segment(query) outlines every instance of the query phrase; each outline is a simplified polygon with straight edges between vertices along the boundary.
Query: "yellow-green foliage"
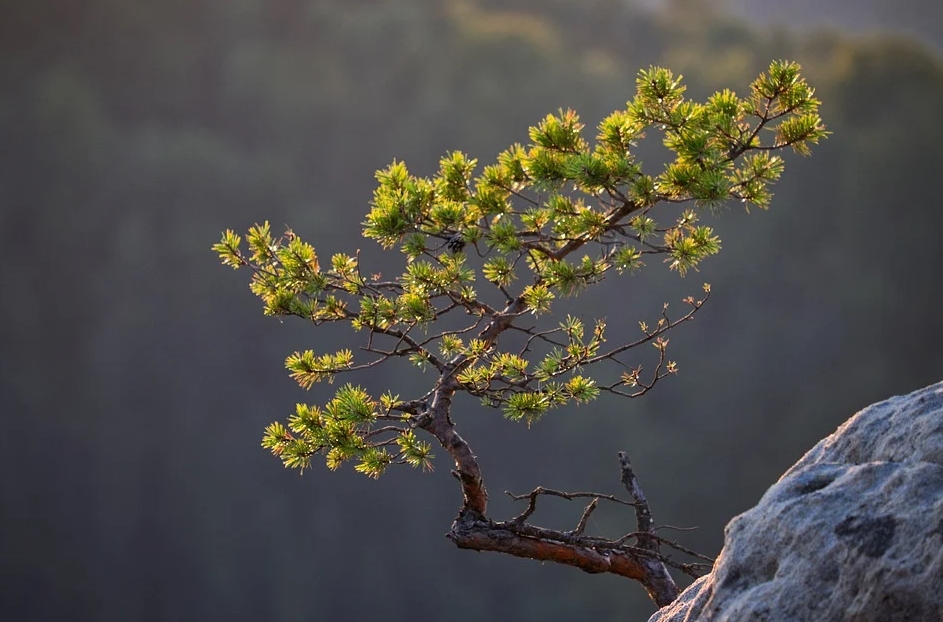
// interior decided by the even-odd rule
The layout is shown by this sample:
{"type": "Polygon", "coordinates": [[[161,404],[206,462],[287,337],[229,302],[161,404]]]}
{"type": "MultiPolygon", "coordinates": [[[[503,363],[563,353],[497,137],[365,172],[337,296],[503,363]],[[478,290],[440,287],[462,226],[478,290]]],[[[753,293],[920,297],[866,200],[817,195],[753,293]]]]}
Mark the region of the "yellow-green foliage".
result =
{"type": "MultiPolygon", "coordinates": [[[[644,256],[662,256],[669,269],[684,275],[721,249],[720,238],[698,219],[731,200],[766,209],[772,197],[770,187],[784,171],[779,151],[789,148],[804,156],[827,133],[817,112],[819,103],[794,62],[776,61],[753,82],[744,98],[725,88],[701,103],[686,99],[681,77],[657,66],[638,72],[636,97],[598,123],[594,145],[587,140],[578,114],[562,109],[529,128],[529,145],[513,144],[476,175],[477,161],[458,151],[444,155],[434,176],[416,177],[398,160],[376,173],[377,184],[362,233],[388,249],[397,248],[405,255],[406,271],[390,282],[360,274],[359,257],[336,253],[323,269],[314,248],[289,230],[276,240],[267,223],[249,228],[244,252],[240,236],[228,230],[214,247],[225,265],[252,270],[251,290],[263,301],[265,314],[301,316],[317,324],[342,321],[367,334],[367,360],[358,363],[350,349],[326,354],[295,352],[285,365],[302,388],[346,372],[365,370],[399,356],[438,372],[440,382],[453,378],[458,389],[480,397],[485,404],[503,408],[507,417],[532,423],[552,407],[594,400],[602,391],[635,396],[678,368],[664,356],[668,343],[661,335],[675,325],[664,313],[653,329],[643,322],[640,341],[605,350],[605,324],[598,320],[589,339],[579,318],[569,317],[553,329],[537,332],[514,325],[516,317],[550,315],[555,299],[575,295],[609,275],[640,269],[644,256]],[[674,156],[660,171],[645,171],[635,156],[637,143],[653,133],[674,156]],[[645,342],[656,346],[660,359],[650,382],[643,381],[641,367],[627,367],[616,355],[645,342]],[[606,384],[586,374],[588,367],[605,362],[624,368],[616,381],[606,384]],[[529,336],[526,346],[502,350],[500,335],[512,327],[529,336]],[[472,318],[465,329],[440,329],[438,322],[455,310],[472,318]],[[491,289],[480,295],[475,285],[491,289]],[[634,395],[622,390],[641,387],[634,395]]],[[[377,477],[393,462],[429,467],[429,447],[417,441],[412,427],[424,407],[422,400],[404,401],[386,395],[378,404],[360,388],[344,385],[323,410],[300,405],[287,428],[277,423],[267,428],[263,443],[291,467],[306,468],[312,454],[323,452],[331,469],[352,458],[361,472],[377,477]]],[[[687,319],[704,301],[689,299],[692,311],[678,322],[687,319]]]]}

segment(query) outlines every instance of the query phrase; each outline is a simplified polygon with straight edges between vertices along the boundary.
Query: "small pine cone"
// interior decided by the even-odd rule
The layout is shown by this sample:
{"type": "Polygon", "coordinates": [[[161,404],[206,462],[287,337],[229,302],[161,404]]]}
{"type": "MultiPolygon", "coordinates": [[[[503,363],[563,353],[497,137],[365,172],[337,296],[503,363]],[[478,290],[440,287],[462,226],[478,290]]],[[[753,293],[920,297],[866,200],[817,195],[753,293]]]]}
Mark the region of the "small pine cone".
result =
{"type": "Polygon", "coordinates": [[[465,242],[462,233],[458,232],[453,234],[448,238],[447,242],[447,246],[448,250],[454,253],[459,252],[463,250],[465,246],[465,242]]]}

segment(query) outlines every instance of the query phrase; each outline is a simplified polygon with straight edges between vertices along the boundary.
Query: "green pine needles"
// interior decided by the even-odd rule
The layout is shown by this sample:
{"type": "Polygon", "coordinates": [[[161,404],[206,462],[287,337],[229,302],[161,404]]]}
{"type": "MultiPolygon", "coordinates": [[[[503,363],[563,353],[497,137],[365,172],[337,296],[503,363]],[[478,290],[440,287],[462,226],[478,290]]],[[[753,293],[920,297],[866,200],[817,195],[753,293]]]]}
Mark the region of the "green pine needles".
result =
{"type": "Polygon", "coordinates": [[[359,471],[376,478],[394,463],[430,468],[432,445],[416,437],[419,430],[428,431],[445,446],[446,439],[430,421],[430,401],[450,399],[453,392],[468,392],[515,420],[533,423],[553,407],[591,401],[604,392],[636,398],[678,368],[666,356],[666,331],[691,318],[709,296],[686,299],[688,313],[670,320],[666,306],[655,325],[640,323],[641,335],[636,342],[608,346],[603,320],[588,326],[574,316],[545,328],[536,323],[551,312],[556,298],[573,296],[615,273],[633,272],[656,255],[682,276],[722,248],[718,236],[699,218],[732,200],[767,209],[772,196],[769,188],[783,173],[783,159],[776,153],[788,147],[803,155],[827,133],[817,111],[819,103],[794,62],[775,62],[753,82],[745,98],[725,89],[702,103],[686,100],[680,78],[665,68],[651,68],[639,73],[635,98],[600,122],[594,146],[583,138],[583,125],[574,111],[562,110],[529,129],[530,145],[512,145],[476,175],[478,162],[457,151],[445,156],[435,177],[413,176],[400,161],[376,173],[378,183],[362,235],[405,254],[405,271],[393,281],[362,273],[358,255],[337,254],[323,267],[313,247],[290,230],[275,238],[268,223],[249,228],[245,241],[229,230],[213,248],[226,266],[250,268],[252,291],[263,301],[265,314],[303,317],[316,325],[345,321],[364,335],[363,360],[347,349],[332,353],[296,352],[286,359],[286,368],[303,389],[343,373],[364,371],[399,357],[436,372],[435,388],[410,401],[389,393],[374,398],[361,388],[346,383],[323,408],[299,404],[287,422],[268,426],[262,443],[290,467],[305,469],[315,454],[323,454],[331,470],[352,459],[359,471]],[[633,153],[647,132],[658,133],[675,158],[656,175],[645,172],[633,153]],[[647,374],[623,357],[629,350],[650,343],[659,351],[655,369],[647,374]],[[590,375],[591,369],[604,364],[619,371],[608,376],[590,375]]]}

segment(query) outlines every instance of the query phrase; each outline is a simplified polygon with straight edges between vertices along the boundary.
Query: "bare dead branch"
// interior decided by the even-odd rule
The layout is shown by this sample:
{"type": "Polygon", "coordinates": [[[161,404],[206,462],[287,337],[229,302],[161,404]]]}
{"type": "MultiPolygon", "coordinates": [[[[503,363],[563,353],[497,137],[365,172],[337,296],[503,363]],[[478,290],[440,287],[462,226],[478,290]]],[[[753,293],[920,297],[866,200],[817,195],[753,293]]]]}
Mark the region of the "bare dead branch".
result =
{"type": "Polygon", "coordinates": [[[505,494],[515,500],[534,499],[539,495],[557,496],[569,500],[577,498],[596,498],[605,499],[617,503],[634,507],[634,503],[616,497],[608,494],[592,492],[571,492],[559,491],[542,487],[538,487],[529,493],[517,495],[505,490],[505,494]]]}
{"type": "MultiPolygon", "coordinates": [[[[637,539],[639,548],[659,554],[659,538],[654,535],[654,521],[646,498],[626,452],[619,452],[618,456],[621,469],[621,480],[635,501],[635,511],[638,531],[646,535],[639,535],[637,539]]],[[[663,561],[653,557],[640,560],[646,570],[646,577],[642,582],[651,597],[660,608],[669,604],[677,598],[679,590],[663,561]]]]}
{"type": "MultiPolygon", "coordinates": [[[[626,452],[618,452],[621,470],[621,481],[635,501],[635,509],[638,528],[639,532],[645,534],[654,534],[654,523],[648,503],[639,483],[626,452]]],[[[644,546],[647,541],[640,539],[640,545],[644,546]]]]}
{"type": "Polygon", "coordinates": [[[599,498],[594,498],[585,508],[576,528],[571,533],[574,535],[581,535],[584,533],[588,519],[598,506],[599,498]]]}
{"type": "Polygon", "coordinates": [[[591,573],[608,572],[640,581],[658,606],[665,606],[677,597],[678,589],[668,571],[669,566],[694,577],[710,567],[712,560],[673,541],[655,534],[656,527],[644,494],[625,453],[619,452],[621,477],[633,500],[629,501],[610,495],[591,492],[567,492],[539,487],[526,494],[517,495],[506,492],[514,500],[528,500],[527,508],[520,514],[506,521],[496,522],[477,512],[469,511],[467,504],[463,507],[447,535],[458,547],[480,551],[493,551],[531,559],[566,564],[591,573]],[[569,531],[547,529],[525,522],[535,513],[539,496],[554,496],[566,499],[591,498],[574,529],[569,531]],[[638,529],[615,540],[585,534],[586,525],[601,499],[634,507],[638,529]],[[681,563],[658,550],[661,544],[702,561],[681,563]]]}
{"type": "MultiPolygon", "coordinates": [[[[655,535],[650,532],[640,532],[636,531],[623,536],[612,542],[620,544],[629,540],[633,539],[637,541],[641,537],[653,539],[664,545],[683,553],[704,561],[712,566],[714,559],[708,556],[703,555],[685,547],[676,541],[655,535]]],[[[656,530],[660,527],[655,527],[656,530]]]]}
{"type": "Polygon", "coordinates": [[[655,527],[655,531],[663,529],[686,532],[690,531],[694,531],[700,528],[696,526],[688,527],[680,527],[669,525],[660,525],[655,527]]]}

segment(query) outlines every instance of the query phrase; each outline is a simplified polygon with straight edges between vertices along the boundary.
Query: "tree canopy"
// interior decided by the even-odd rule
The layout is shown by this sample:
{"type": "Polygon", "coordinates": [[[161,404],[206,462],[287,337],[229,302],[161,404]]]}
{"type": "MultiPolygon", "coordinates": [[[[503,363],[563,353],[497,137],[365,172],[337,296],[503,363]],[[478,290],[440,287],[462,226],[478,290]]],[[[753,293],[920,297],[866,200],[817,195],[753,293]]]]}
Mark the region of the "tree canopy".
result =
{"type": "Polygon", "coordinates": [[[357,471],[377,478],[393,463],[430,469],[432,445],[415,433],[427,431],[453,457],[466,500],[459,515],[486,516],[487,495],[480,467],[468,443],[457,433],[451,398],[459,391],[478,397],[485,406],[501,408],[508,419],[533,423],[554,407],[592,401],[603,392],[638,398],[678,368],[667,356],[667,331],[692,318],[708,297],[686,297],[687,313],[671,320],[667,303],[655,324],[638,323],[643,335],[631,343],[607,344],[605,320],[596,318],[588,331],[583,318],[570,315],[546,328],[537,320],[551,315],[555,298],[576,295],[614,273],[635,272],[646,259],[661,257],[671,270],[683,276],[721,248],[719,237],[699,219],[731,201],[766,209],[785,164],[777,152],[790,148],[802,155],[828,134],[818,114],[819,103],[794,62],[776,61],[756,79],[742,99],[729,89],[717,92],[701,103],[685,98],[681,77],[657,66],[638,72],[636,97],[598,123],[595,145],[583,138],[583,124],[572,109],[550,114],[529,130],[529,145],[513,144],[476,175],[477,161],[456,150],[442,157],[437,174],[428,178],[410,174],[404,162],[395,162],[375,174],[378,182],[362,235],[405,255],[405,272],[393,279],[361,269],[358,254],[336,253],[323,268],[314,247],[290,229],[276,239],[268,222],[249,229],[244,250],[241,237],[230,229],[214,247],[224,265],[251,270],[251,290],[263,301],[265,315],[299,317],[318,325],[344,322],[365,335],[359,358],[348,348],[326,353],[296,351],[284,365],[302,388],[352,372],[365,372],[396,358],[434,371],[434,385],[423,395],[404,398],[390,390],[375,398],[358,385],[344,384],[324,407],[299,404],[286,425],[276,422],[267,427],[262,443],[288,466],[305,470],[314,454],[324,454],[329,469],[355,459],[357,471]],[[657,133],[673,156],[659,173],[646,172],[635,151],[648,133],[657,133]],[[647,373],[626,354],[647,343],[660,353],[654,369],[647,373]]]}

